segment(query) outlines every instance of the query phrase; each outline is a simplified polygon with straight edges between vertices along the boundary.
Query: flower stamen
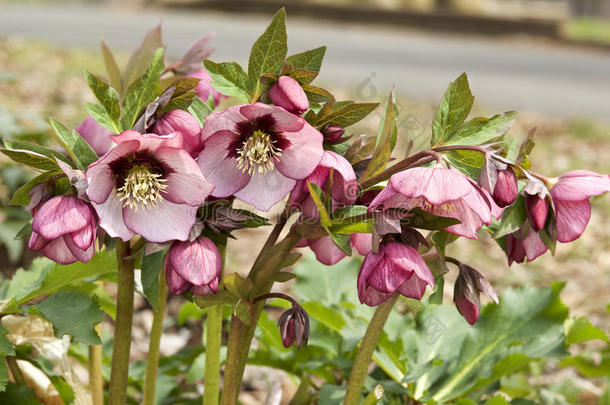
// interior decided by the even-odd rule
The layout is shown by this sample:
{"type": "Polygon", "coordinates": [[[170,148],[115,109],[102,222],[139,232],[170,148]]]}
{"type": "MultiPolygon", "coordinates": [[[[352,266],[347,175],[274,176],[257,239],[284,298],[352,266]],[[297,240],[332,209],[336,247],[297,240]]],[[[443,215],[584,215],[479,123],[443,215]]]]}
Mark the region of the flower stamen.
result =
{"type": "Polygon", "coordinates": [[[167,184],[164,184],[167,180],[163,178],[161,174],[153,173],[148,166],[134,166],[129,171],[125,179],[123,186],[117,190],[120,201],[122,201],[124,207],[128,206],[136,211],[140,206],[147,209],[155,207],[159,201],[163,200],[162,193],[166,193],[167,184]]]}
{"type": "Polygon", "coordinates": [[[263,174],[274,169],[273,159],[277,160],[281,154],[281,149],[276,146],[276,140],[271,139],[270,135],[257,129],[242,145],[237,151],[238,156],[236,160],[238,162],[237,167],[244,173],[251,175],[258,171],[263,174]]]}

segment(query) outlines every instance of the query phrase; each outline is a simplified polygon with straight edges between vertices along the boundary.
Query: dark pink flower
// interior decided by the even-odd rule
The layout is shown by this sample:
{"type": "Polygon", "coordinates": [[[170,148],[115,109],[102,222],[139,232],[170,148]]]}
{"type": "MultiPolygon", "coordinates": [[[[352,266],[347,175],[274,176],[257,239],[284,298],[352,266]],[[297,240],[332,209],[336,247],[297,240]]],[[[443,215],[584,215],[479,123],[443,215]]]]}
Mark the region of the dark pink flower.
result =
{"type": "Polygon", "coordinates": [[[526,225],[518,231],[512,234],[506,235],[506,252],[510,266],[513,262],[524,263],[527,257],[527,261],[532,261],[547,251],[547,247],[543,242],[537,232],[526,225]]]}
{"type": "Polygon", "coordinates": [[[76,131],[83,137],[96,153],[100,156],[108,152],[115,144],[113,140],[113,132],[99,125],[95,119],[89,116],[76,128],[76,131]]]}
{"type": "Polygon", "coordinates": [[[509,166],[508,168],[497,172],[497,179],[492,196],[495,202],[498,206],[503,208],[514,203],[518,194],[518,185],[517,178],[513,170],[509,166]]]}
{"type": "Polygon", "coordinates": [[[600,195],[610,191],[610,177],[607,175],[603,175],[588,171],[579,170],[566,173],[559,177],[558,181],[550,191],[555,211],[557,231],[557,240],[564,243],[572,241],[576,239],[583,233],[591,215],[591,206],[588,198],[600,195]]]}
{"type": "MultiPolygon", "coordinates": [[[[304,247],[308,246],[314,253],[318,261],[323,264],[330,266],[336,264],[347,255],[335,245],[330,236],[324,236],[316,239],[303,239],[296,247],[304,247]]],[[[372,235],[367,233],[355,233],[350,235],[350,243],[352,248],[357,250],[359,254],[366,256],[371,250],[371,243],[372,235]]]]}
{"type": "Polygon", "coordinates": [[[181,133],[183,137],[184,149],[195,158],[203,148],[201,140],[201,129],[197,120],[188,112],[181,110],[172,110],[167,112],[157,119],[151,129],[151,132],[160,135],[168,135],[177,132],[181,133]]]}
{"type": "Polygon", "coordinates": [[[290,112],[299,115],[306,111],[309,107],[309,103],[306,95],[299,83],[296,80],[289,76],[280,76],[277,82],[273,84],[269,92],[270,98],[274,105],[281,107],[290,112]]]}
{"type": "Polygon", "coordinates": [[[493,288],[487,279],[481,274],[470,266],[460,263],[459,266],[459,275],[454,286],[454,301],[458,310],[469,324],[473,325],[478,320],[480,312],[480,293],[482,292],[492,299],[494,302],[498,303],[498,298],[493,288]]]}
{"type": "Polygon", "coordinates": [[[345,132],[345,128],[341,126],[337,125],[327,125],[322,129],[322,133],[324,137],[324,140],[326,143],[333,144],[340,140],[345,132]]]}
{"type": "Polygon", "coordinates": [[[200,81],[195,89],[199,98],[206,102],[207,102],[211,94],[212,94],[214,101],[215,106],[217,106],[222,98],[226,98],[229,97],[219,92],[211,85],[212,79],[208,72],[204,69],[201,69],[193,73],[188,74],[186,77],[192,78],[196,78],[200,79],[200,81]]]}
{"type": "Polygon", "coordinates": [[[204,148],[198,159],[198,163],[206,177],[216,186],[212,194],[216,197],[227,197],[232,195],[262,211],[268,211],[272,206],[280,201],[294,188],[296,181],[307,178],[314,170],[323,156],[322,135],[302,118],[292,114],[279,107],[270,106],[260,103],[230,107],[224,111],[210,114],[207,118],[202,133],[204,148]]]}
{"type": "Polygon", "coordinates": [[[83,200],[70,196],[55,196],[42,204],[35,211],[32,226],[33,231],[28,245],[31,250],[38,251],[47,257],[61,264],[69,264],[77,261],[88,262],[94,256],[97,227],[97,217],[92,207],[83,200]]]}
{"type": "Polygon", "coordinates": [[[491,197],[471,180],[456,170],[440,167],[416,167],[393,175],[388,184],[371,203],[369,208],[370,212],[378,209],[397,208],[409,210],[415,208],[419,208],[437,216],[457,218],[461,223],[447,227],[446,230],[451,233],[473,239],[477,239],[477,231],[485,224],[489,225],[494,217],[498,218],[501,214],[501,210],[491,201],[491,197]]]}
{"type": "Polygon", "coordinates": [[[425,291],[427,285],[434,287],[434,278],[424,261],[416,250],[410,246],[395,242],[381,243],[377,253],[371,252],[364,258],[358,277],[358,293],[360,302],[370,306],[376,306],[390,298],[394,293],[399,293],[408,298],[421,299],[425,291]]]}
{"type": "Polygon", "coordinates": [[[529,221],[532,228],[537,232],[544,228],[547,219],[549,207],[546,198],[542,198],[537,194],[533,195],[529,194],[526,194],[526,210],[529,221]]]}
{"type": "Polygon", "coordinates": [[[172,240],[186,240],[195,221],[196,211],[215,187],[207,181],[194,160],[183,148],[182,135],[178,133],[164,136],[152,134],[142,134],[129,129],[114,138],[118,145],[90,166],[85,173],[89,186],[86,192],[100,218],[100,225],[111,237],[119,237],[126,241],[136,234],[140,234],[150,242],[164,242],[172,240]]]}
{"type": "Polygon", "coordinates": [[[177,295],[189,290],[196,294],[203,295],[217,292],[222,270],[222,261],[220,253],[215,244],[208,238],[201,236],[192,242],[188,241],[174,242],[171,246],[165,260],[165,272],[167,284],[169,289],[172,293],[177,295]]]}
{"type": "Polygon", "coordinates": [[[297,349],[307,345],[310,329],[309,317],[303,308],[297,305],[293,305],[293,307],[284,312],[280,317],[277,324],[280,330],[281,341],[284,347],[288,348],[295,343],[297,344],[297,349]]]}

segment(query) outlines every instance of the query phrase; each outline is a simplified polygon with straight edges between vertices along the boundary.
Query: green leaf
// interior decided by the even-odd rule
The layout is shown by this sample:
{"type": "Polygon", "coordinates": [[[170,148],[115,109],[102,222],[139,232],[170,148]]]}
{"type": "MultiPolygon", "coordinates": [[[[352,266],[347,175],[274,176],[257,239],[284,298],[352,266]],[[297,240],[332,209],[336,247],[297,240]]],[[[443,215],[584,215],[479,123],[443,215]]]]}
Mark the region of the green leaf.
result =
{"type": "Polygon", "coordinates": [[[213,97],[210,93],[210,97],[212,105],[203,101],[199,97],[195,97],[192,101],[191,105],[189,106],[188,110],[199,122],[200,126],[203,126],[205,122],[205,117],[206,117],[215,110],[214,106],[213,97]]]}
{"type": "Polygon", "coordinates": [[[141,277],[143,294],[155,312],[158,310],[158,291],[159,275],[162,269],[163,269],[166,251],[162,250],[142,257],[141,272],[141,277]]]}
{"type": "Polygon", "coordinates": [[[329,234],[334,244],[344,253],[350,257],[352,253],[350,241],[350,235],[348,234],[334,233],[330,232],[329,234]]]}
{"type": "MultiPolygon", "coordinates": [[[[2,399],[2,397],[6,395],[4,392],[7,386],[7,385],[9,378],[8,371],[8,367],[4,356],[0,356],[0,399],[2,399]]],[[[5,402],[8,403],[18,403],[16,402],[5,402]]]]}
{"type": "Polygon", "coordinates": [[[62,123],[51,118],[49,122],[59,142],[63,145],[81,170],[85,170],[92,163],[98,160],[98,156],[91,147],[77,132],[68,130],[62,123]]]}
{"type": "Polygon", "coordinates": [[[518,231],[527,219],[527,216],[524,197],[520,194],[514,204],[505,208],[500,221],[496,221],[492,226],[493,232],[492,236],[494,239],[498,239],[504,236],[518,231]]]}
{"type": "Polygon", "coordinates": [[[107,112],[103,106],[99,104],[91,103],[85,103],[84,105],[85,109],[90,116],[101,126],[115,133],[122,132],[116,130],[116,125],[109,116],[107,112]]]}
{"type": "Polygon", "coordinates": [[[132,54],[125,69],[122,81],[122,86],[125,90],[133,81],[142,76],[154,59],[158,49],[163,47],[161,28],[160,23],[148,32],[140,45],[132,54]]]}
{"type": "Polygon", "coordinates": [[[104,62],[108,75],[110,86],[114,88],[120,94],[122,91],[122,83],[120,70],[112,53],[103,40],[101,42],[101,49],[104,62]]]}
{"type": "Polygon", "coordinates": [[[213,294],[201,295],[193,295],[193,301],[196,305],[202,309],[215,305],[227,305],[234,306],[239,299],[239,298],[226,290],[218,290],[218,292],[213,294]]]}
{"type": "Polygon", "coordinates": [[[379,103],[350,103],[334,110],[315,125],[319,127],[332,124],[345,127],[349,126],[363,119],[378,107],[379,103]]]}
{"type": "Polygon", "coordinates": [[[449,145],[453,144],[468,145],[481,145],[495,141],[509,130],[514,123],[517,117],[517,113],[512,111],[496,115],[491,118],[478,117],[468,121],[463,124],[452,137],[444,143],[449,145]]]}
{"type": "Polygon", "coordinates": [[[252,87],[251,79],[239,64],[232,62],[216,63],[205,59],[204,64],[206,69],[212,78],[212,86],[221,93],[238,98],[241,102],[248,103],[250,99],[250,90],[252,87]]]}
{"type": "Polygon", "coordinates": [[[314,103],[318,103],[330,101],[334,101],[334,97],[331,93],[324,89],[319,87],[308,84],[302,84],[301,86],[307,97],[310,102],[314,103]]]}
{"type": "Polygon", "coordinates": [[[160,95],[161,89],[159,80],[164,68],[163,58],[165,49],[160,47],[154,52],[150,65],[144,74],[137,79],[128,87],[123,104],[121,123],[124,130],[132,128],[138,116],[143,109],[160,95]]]}
{"type": "Polygon", "coordinates": [[[364,181],[374,176],[384,170],[390,159],[391,154],[396,142],[397,132],[397,113],[395,101],[394,92],[390,91],[383,117],[380,123],[376,146],[371,159],[360,181],[364,181]]]}
{"type": "Polygon", "coordinates": [[[15,355],[15,349],[12,342],[5,335],[9,334],[9,330],[4,326],[0,324],[0,356],[4,356],[8,355],[13,356],[15,355]]]}
{"type": "Polygon", "coordinates": [[[584,317],[576,317],[568,320],[565,325],[566,335],[566,344],[569,345],[597,339],[607,342],[609,341],[608,337],[605,332],[601,329],[592,325],[588,319],[584,317]]]}
{"type": "Polygon", "coordinates": [[[13,140],[4,140],[5,146],[9,149],[18,150],[22,150],[31,151],[36,153],[47,157],[51,159],[55,159],[56,158],[64,162],[73,167],[74,167],[74,163],[67,157],[63,154],[54,150],[40,145],[25,141],[13,140]]]}
{"type": "Polygon", "coordinates": [[[26,150],[22,150],[0,149],[2,153],[14,161],[41,171],[54,171],[56,172],[60,170],[57,162],[53,159],[35,152],[26,150]]]}
{"type": "Polygon", "coordinates": [[[312,301],[301,304],[309,316],[323,324],[330,329],[341,333],[341,329],[347,324],[343,316],[340,312],[328,307],[317,301],[312,301]]]}
{"type": "Polygon", "coordinates": [[[248,74],[252,88],[251,94],[256,98],[260,94],[261,84],[259,80],[260,76],[266,73],[273,73],[278,74],[282,68],[287,51],[287,39],[285,21],[285,9],[281,8],[275,15],[273,19],[265,31],[257,40],[253,45],[250,54],[248,66],[248,74]]]}
{"type": "Polygon", "coordinates": [[[286,60],[288,62],[292,65],[295,70],[300,68],[309,70],[319,72],[322,64],[323,60],[327,47],[326,46],[322,46],[317,48],[300,53],[292,55],[287,57],[286,60]]]}
{"type": "Polygon", "coordinates": [[[455,81],[450,83],[444,95],[433,120],[432,129],[432,136],[431,145],[436,146],[441,145],[448,141],[462,125],[470,112],[474,101],[474,97],[470,90],[466,73],[462,73],[455,81]]]}
{"type": "Polygon", "coordinates": [[[401,224],[403,225],[421,229],[434,230],[440,230],[456,224],[461,223],[458,219],[450,217],[444,217],[436,216],[418,208],[415,208],[410,211],[411,216],[402,219],[401,224]]]}
{"type": "Polygon", "coordinates": [[[478,151],[470,150],[451,150],[444,153],[450,164],[473,179],[477,179],[481,169],[485,162],[485,158],[484,154],[478,151]]]}
{"type": "Polygon", "coordinates": [[[101,344],[101,341],[94,328],[96,324],[100,323],[104,318],[104,313],[100,308],[97,300],[79,291],[66,290],[62,290],[49,297],[42,302],[36,305],[36,307],[44,317],[53,323],[54,332],[58,338],[66,334],[70,335],[76,340],[90,345],[101,344]]]}
{"type": "Polygon", "coordinates": [[[329,214],[324,204],[321,199],[322,191],[319,186],[315,184],[308,181],[307,183],[310,194],[320,214],[320,222],[322,226],[326,227],[330,227],[332,224],[329,214]]]}
{"type": "Polygon", "coordinates": [[[584,353],[579,355],[568,357],[560,362],[560,367],[574,367],[578,372],[586,377],[595,378],[607,377],[610,376],[610,350],[606,349],[606,350],[601,351],[601,358],[600,360],[599,355],[593,356],[589,353],[584,353]]]}
{"type": "Polygon", "coordinates": [[[240,297],[246,300],[250,298],[250,294],[254,287],[252,281],[248,278],[244,278],[240,277],[237,273],[232,273],[225,277],[223,283],[225,288],[232,294],[237,297],[240,297]]]}
{"type": "MultiPolygon", "coordinates": [[[[11,383],[0,385],[0,395],[0,404],[36,405],[42,405],[36,398],[35,394],[28,387],[11,382],[11,383]],[[5,385],[6,389],[3,388],[5,385]]],[[[8,375],[6,372],[6,368],[1,365],[5,365],[4,360],[0,360],[0,384],[2,384],[2,379],[3,381],[6,374],[6,380],[8,380],[8,375]]]]}
{"type": "Polygon", "coordinates": [[[112,131],[116,133],[120,132],[120,127],[119,120],[120,116],[119,97],[116,91],[107,83],[101,78],[87,71],[85,73],[85,77],[90,88],[101,105],[105,110],[113,126],[112,131]]]}

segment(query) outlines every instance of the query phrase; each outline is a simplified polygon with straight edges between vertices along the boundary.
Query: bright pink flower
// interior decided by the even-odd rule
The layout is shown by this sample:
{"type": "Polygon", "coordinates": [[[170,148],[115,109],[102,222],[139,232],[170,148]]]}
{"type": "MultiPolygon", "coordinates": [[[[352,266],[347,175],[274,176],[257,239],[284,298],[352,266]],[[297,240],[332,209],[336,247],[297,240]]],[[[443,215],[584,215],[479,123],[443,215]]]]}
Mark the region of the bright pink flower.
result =
{"type": "Polygon", "coordinates": [[[270,106],[260,103],[230,107],[224,111],[210,114],[207,118],[202,133],[204,148],[198,159],[198,163],[206,177],[216,186],[212,194],[216,197],[228,197],[232,195],[262,211],[268,211],[272,206],[280,201],[294,188],[296,181],[307,178],[314,170],[323,156],[322,135],[302,118],[292,114],[279,107],[270,106]]]}
{"type": "Polygon", "coordinates": [[[498,206],[503,208],[514,203],[518,194],[518,185],[517,178],[513,170],[509,166],[509,168],[497,171],[497,180],[492,195],[495,202],[498,206]]]}
{"type": "Polygon", "coordinates": [[[456,218],[462,223],[447,227],[446,230],[451,233],[473,239],[477,239],[477,231],[485,224],[490,224],[493,216],[498,218],[502,211],[491,201],[491,197],[471,180],[456,170],[439,167],[416,167],[393,175],[387,185],[370,204],[369,210],[396,208],[409,210],[415,208],[419,208],[437,216],[456,218]]]}
{"type": "Polygon", "coordinates": [[[424,261],[416,250],[410,246],[396,242],[381,243],[377,253],[370,252],[364,259],[358,277],[358,293],[360,302],[370,306],[376,306],[390,298],[394,293],[399,293],[408,298],[421,299],[425,291],[427,285],[434,287],[434,278],[424,261]]]}
{"type": "Polygon", "coordinates": [[[532,261],[547,251],[547,248],[536,231],[525,225],[523,228],[516,232],[506,236],[506,252],[510,266],[513,262],[524,263],[527,257],[527,261],[532,261]],[[527,232],[526,236],[523,232],[527,232]]]}
{"type": "Polygon", "coordinates": [[[590,197],[601,195],[610,191],[610,177],[607,175],[602,175],[588,171],[578,170],[566,173],[559,177],[558,181],[550,191],[555,211],[557,231],[557,240],[564,243],[572,241],[576,239],[583,233],[591,215],[591,206],[589,200],[590,197]]]}
{"type": "Polygon", "coordinates": [[[165,272],[167,284],[169,289],[172,293],[177,295],[189,290],[196,294],[202,295],[212,293],[217,291],[221,275],[222,267],[222,261],[220,253],[215,244],[208,238],[202,236],[194,241],[174,242],[171,246],[165,260],[165,272]]]}
{"type": "Polygon", "coordinates": [[[220,100],[229,97],[219,92],[211,85],[212,79],[208,72],[204,68],[193,73],[188,74],[186,77],[192,78],[196,78],[200,79],[200,81],[195,89],[199,98],[206,102],[207,102],[211,93],[214,100],[215,107],[219,104],[220,100]]]}
{"type": "Polygon", "coordinates": [[[201,140],[201,129],[197,120],[188,112],[181,110],[172,110],[167,112],[157,119],[151,129],[151,132],[160,135],[168,135],[177,132],[182,133],[184,144],[184,149],[195,158],[203,148],[201,140]]]}
{"type": "Polygon", "coordinates": [[[281,107],[290,112],[299,115],[306,111],[309,107],[309,103],[306,95],[302,88],[296,80],[289,76],[280,76],[277,82],[273,84],[269,92],[270,98],[274,105],[281,107]]]}
{"type": "Polygon", "coordinates": [[[33,231],[28,245],[31,250],[39,251],[47,257],[61,264],[69,264],[77,261],[88,262],[94,256],[97,227],[97,217],[92,207],[83,200],[70,196],[55,196],[44,203],[37,209],[34,215],[32,226],[33,231]]]}
{"type": "Polygon", "coordinates": [[[89,116],[75,129],[86,141],[99,156],[100,156],[108,152],[115,144],[113,140],[113,132],[99,125],[95,119],[89,116]]]}
{"type": "Polygon", "coordinates": [[[534,195],[526,194],[526,210],[528,218],[533,230],[537,232],[544,228],[547,219],[549,207],[546,198],[542,198],[536,194],[534,195]]]}
{"type": "Polygon", "coordinates": [[[129,129],[114,138],[118,145],[86,169],[86,177],[89,184],[87,193],[100,218],[100,225],[111,237],[119,237],[126,241],[136,234],[140,234],[150,242],[164,242],[172,240],[186,240],[195,221],[196,211],[215,187],[207,181],[194,160],[183,148],[183,142],[181,133],[164,136],[152,134],[142,134],[129,129]]]}

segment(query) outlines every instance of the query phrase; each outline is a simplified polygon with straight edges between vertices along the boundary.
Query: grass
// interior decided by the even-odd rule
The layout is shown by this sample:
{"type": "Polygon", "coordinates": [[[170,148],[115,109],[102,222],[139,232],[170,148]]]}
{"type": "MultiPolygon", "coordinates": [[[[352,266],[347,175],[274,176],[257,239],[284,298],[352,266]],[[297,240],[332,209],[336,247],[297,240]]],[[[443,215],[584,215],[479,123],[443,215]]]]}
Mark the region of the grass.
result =
{"type": "Polygon", "coordinates": [[[605,44],[610,44],[610,20],[604,20],[592,18],[576,18],[564,24],[563,33],[566,38],[570,39],[595,42],[605,44]]]}

